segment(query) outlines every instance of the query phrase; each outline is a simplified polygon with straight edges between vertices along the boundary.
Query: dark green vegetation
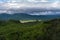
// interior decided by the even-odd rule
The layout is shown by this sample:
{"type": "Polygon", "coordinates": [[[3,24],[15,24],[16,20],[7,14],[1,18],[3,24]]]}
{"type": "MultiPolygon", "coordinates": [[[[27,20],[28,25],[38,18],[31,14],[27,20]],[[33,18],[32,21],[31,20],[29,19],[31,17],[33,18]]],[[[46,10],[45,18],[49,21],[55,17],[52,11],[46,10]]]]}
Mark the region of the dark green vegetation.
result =
{"type": "Polygon", "coordinates": [[[60,40],[60,19],[56,19],[48,21],[44,21],[38,22],[40,21],[26,23],[21,23],[18,21],[13,20],[5,21],[0,21],[0,40],[60,40]]]}

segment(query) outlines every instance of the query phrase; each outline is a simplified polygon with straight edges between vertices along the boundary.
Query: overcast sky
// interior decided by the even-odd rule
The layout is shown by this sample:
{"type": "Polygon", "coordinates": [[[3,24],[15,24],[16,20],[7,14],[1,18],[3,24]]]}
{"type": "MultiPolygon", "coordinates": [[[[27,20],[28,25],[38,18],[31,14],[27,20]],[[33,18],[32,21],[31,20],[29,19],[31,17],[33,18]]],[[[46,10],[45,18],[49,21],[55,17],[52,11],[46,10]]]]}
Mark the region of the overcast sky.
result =
{"type": "Polygon", "coordinates": [[[0,0],[0,13],[5,12],[6,12],[6,10],[13,8],[17,8],[18,9],[24,7],[35,7],[39,8],[37,7],[42,8],[60,8],[60,0],[0,0]]]}
{"type": "Polygon", "coordinates": [[[51,2],[60,1],[60,0],[0,0],[1,3],[5,3],[4,2],[6,3],[7,2],[51,2]]]}
{"type": "Polygon", "coordinates": [[[56,8],[60,6],[60,0],[0,0],[0,8],[3,7],[9,7],[9,8],[13,7],[17,8],[24,7],[56,7],[56,8]]]}

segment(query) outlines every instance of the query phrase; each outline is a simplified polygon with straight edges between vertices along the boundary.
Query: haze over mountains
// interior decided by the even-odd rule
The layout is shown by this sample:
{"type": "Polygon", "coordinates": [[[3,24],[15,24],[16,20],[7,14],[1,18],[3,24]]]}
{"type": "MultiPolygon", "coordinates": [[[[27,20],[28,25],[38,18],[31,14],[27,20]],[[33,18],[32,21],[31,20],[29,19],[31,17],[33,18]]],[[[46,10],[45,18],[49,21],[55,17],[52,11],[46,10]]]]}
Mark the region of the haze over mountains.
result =
{"type": "Polygon", "coordinates": [[[3,9],[0,13],[0,14],[5,13],[9,14],[22,13],[32,15],[59,15],[60,13],[60,9],[52,8],[52,9],[40,8],[38,8],[34,7],[36,8],[31,7],[33,8],[29,7],[25,7],[27,8],[23,8],[17,9],[19,8],[15,9],[17,8],[12,8],[5,11],[3,9]],[[3,13],[3,11],[4,11],[4,12],[3,13]]]}

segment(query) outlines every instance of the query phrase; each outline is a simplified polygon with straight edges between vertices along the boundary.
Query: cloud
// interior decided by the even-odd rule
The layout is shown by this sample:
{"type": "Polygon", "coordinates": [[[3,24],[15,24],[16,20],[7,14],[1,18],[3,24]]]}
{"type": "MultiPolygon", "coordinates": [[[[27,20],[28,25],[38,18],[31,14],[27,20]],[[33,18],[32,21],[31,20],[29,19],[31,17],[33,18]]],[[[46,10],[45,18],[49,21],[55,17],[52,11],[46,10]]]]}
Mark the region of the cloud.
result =
{"type": "Polygon", "coordinates": [[[28,7],[36,7],[39,8],[37,7],[42,8],[52,8],[50,7],[56,8],[60,8],[60,2],[42,2],[40,3],[0,3],[0,9],[4,9],[15,8],[28,7]]]}
{"type": "Polygon", "coordinates": [[[2,8],[1,7],[5,8],[6,6],[7,10],[9,8],[16,8],[27,7],[39,7],[43,8],[47,7],[45,8],[50,7],[52,6],[49,6],[53,3],[36,3],[38,4],[34,3],[1,3],[0,6],[1,10],[2,8]]]}
{"type": "Polygon", "coordinates": [[[52,7],[54,7],[57,8],[55,7],[60,8],[60,2],[59,1],[55,1],[57,2],[52,3],[52,7]]]}
{"type": "Polygon", "coordinates": [[[3,2],[7,3],[5,2],[10,3],[17,3],[20,2],[21,3],[28,2],[26,3],[31,2],[48,2],[48,0],[0,0],[0,3],[5,3],[3,2]]]}
{"type": "MultiPolygon", "coordinates": [[[[32,0],[32,2],[27,2],[27,1],[24,2],[22,3],[19,2],[17,3],[17,1],[16,0],[10,0],[10,1],[8,1],[7,3],[0,3],[0,13],[2,13],[3,12],[4,13],[4,12],[7,13],[7,11],[9,11],[9,14],[13,10],[15,12],[14,10],[18,10],[18,11],[16,11],[16,12],[19,12],[20,11],[21,12],[21,10],[18,9],[24,9],[25,10],[24,8],[44,8],[44,9],[52,9],[55,8],[55,9],[60,9],[60,2],[59,1],[56,1],[56,2],[49,2],[47,0],[38,0],[37,2],[36,0],[32,0]],[[9,9],[12,9],[12,10],[9,9]]],[[[52,14],[52,13],[40,13],[40,15],[45,15],[46,14],[47,15],[47,14],[52,14]]],[[[36,15],[39,15],[39,14],[36,14],[36,15]]],[[[19,0],[18,1],[19,1],[19,0]]],[[[31,0],[30,0],[31,1],[31,0]]]]}
{"type": "Polygon", "coordinates": [[[9,0],[6,2],[11,3],[11,2],[14,3],[18,1],[15,0],[9,0]]]}
{"type": "Polygon", "coordinates": [[[48,2],[48,0],[28,0],[28,2],[48,2]]]}
{"type": "Polygon", "coordinates": [[[41,2],[48,2],[48,0],[41,0],[41,2]]]}

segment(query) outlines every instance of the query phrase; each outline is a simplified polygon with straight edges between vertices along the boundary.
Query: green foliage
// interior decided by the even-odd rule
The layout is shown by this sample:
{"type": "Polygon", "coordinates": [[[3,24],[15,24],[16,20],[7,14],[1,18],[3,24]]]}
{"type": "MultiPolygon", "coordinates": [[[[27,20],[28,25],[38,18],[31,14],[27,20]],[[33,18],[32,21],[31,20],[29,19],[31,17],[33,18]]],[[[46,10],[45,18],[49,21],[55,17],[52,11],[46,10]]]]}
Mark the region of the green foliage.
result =
{"type": "Polygon", "coordinates": [[[20,21],[16,20],[2,21],[0,21],[0,40],[60,40],[60,19],[53,19],[55,20],[46,21],[42,21],[38,22],[40,21],[32,22],[24,23],[20,23],[20,21]]]}

